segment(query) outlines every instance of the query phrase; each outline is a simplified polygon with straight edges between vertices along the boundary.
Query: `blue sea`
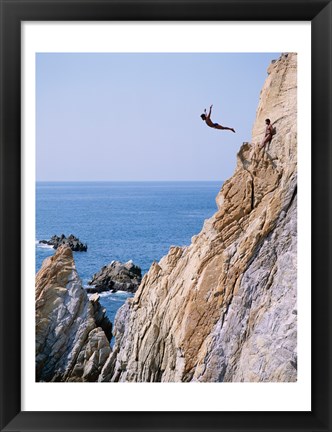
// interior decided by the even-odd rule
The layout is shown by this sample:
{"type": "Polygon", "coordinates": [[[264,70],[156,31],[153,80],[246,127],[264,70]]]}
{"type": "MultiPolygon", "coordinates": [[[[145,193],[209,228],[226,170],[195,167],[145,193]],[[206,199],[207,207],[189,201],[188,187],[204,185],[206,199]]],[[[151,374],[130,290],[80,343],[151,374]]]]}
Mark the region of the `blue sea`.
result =
{"type": "MultiPolygon", "coordinates": [[[[87,252],[74,252],[76,267],[84,286],[99,269],[113,260],[124,262],[131,260],[142,269],[143,274],[147,272],[153,261],[159,261],[168,251],[171,245],[183,246],[191,244],[191,237],[199,233],[205,220],[213,215],[216,210],[215,198],[221,187],[223,181],[218,182],[36,182],[36,272],[40,269],[43,260],[56,252],[51,247],[37,244],[39,240],[50,239],[52,235],[73,234],[89,246],[87,252]]],[[[116,293],[102,293],[100,300],[112,322],[118,309],[131,294],[122,292],[116,293]]]]}

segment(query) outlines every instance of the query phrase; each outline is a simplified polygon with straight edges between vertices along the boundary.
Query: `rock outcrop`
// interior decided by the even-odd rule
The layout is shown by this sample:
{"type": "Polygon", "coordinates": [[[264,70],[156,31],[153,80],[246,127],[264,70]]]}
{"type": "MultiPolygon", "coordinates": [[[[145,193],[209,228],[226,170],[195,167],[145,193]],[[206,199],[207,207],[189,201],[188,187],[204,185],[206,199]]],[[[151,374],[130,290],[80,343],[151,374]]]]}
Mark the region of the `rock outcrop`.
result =
{"type": "Polygon", "coordinates": [[[223,186],[217,197],[218,212],[206,222],[200,234],[194,237],[189,247],[172,247],[167,255],[158,263],[154,263],[144,277],[136,295],[119,310],[114,327],[116,343],[99,377],[99,381],[121,381],[140,382],[157,381],[244,382],[288,382],[297,380],[297,337],[296,274],[297,220],[297,55],[292,53],[283,55],[269,66],[267,78],[261,93],[251,144],[245,143],[239,151],[235,173],[223,186]],[[264,137],[264,118],[270,118],[277,131],[266,154],[258,154],[257,147],[264,137]]]}
{"type": "Polygon", "coordinates": [[[88,293],[97,293],[105,291],[110,291],[114,292],[119,291],[125,291],[133,293],[137,291],[142,279],[141,269],[130,261],[124,264],[117,261],[113,261],[108,265],[103,267],[99,272],[94,275],[89,283],[90,287],[86,288],[88,293]]]}
{"type": "Polygon", "coordinates": [[[72,234],[67,237],[63,234],[61,236],[53,235],[50,240],[40,240],[39,243],[48,245],[53,246],[54,249],[56,249],[61,245],[68,245],[71,249],[72,251],[85,252],[87,251],[87,244],[83,244],[78,238],[73,235],[72,234]]]}
{"type": "Polygon", "coordinates": [[[58,248],[55,255],[46,259],[36,277],[36,381],[96,381],[106,360],[111,352],[109,341],[104,332],[103,327],[110,339],[111,336],[111,324],[105,314],[105,310],[100,306],[97,295],[90,302],[75,268],[72,251],[69,246],[63,245],[58,248]]]}

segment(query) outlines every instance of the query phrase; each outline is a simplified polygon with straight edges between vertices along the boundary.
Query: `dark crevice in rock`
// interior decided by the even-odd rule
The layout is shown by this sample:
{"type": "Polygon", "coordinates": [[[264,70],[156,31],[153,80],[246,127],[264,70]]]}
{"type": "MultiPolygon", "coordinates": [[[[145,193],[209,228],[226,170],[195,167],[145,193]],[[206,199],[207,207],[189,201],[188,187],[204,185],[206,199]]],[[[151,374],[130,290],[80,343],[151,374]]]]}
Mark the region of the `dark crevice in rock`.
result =
{"type": "Polygon", "coordinates": [[[286,209],[286,212],[288,212],[288,211],[292,205],[293,201],[294,203],[295,198],[297,195],[297,185],[296,185],[293,192],[291,199],[286,209]]]}
{"type": "Polygon", "coordinates": [[[255,198],[254,193],[254,182],[252,178],[252,182],[251,197],[251,210],[255,209],[254,208],[254,202],[255,198]]]}
{"type": "Polygon", "coordinates": [[[102,307],[99,301],[99,297],[97,294],[93,294],[95,295],[91,296],[90,301],[93,307],[94,316],[95,322],[97,327],[101,327],[110,343],[112,337],[112,324],[108,317],[106,315],[106,309],[102,307]]]}

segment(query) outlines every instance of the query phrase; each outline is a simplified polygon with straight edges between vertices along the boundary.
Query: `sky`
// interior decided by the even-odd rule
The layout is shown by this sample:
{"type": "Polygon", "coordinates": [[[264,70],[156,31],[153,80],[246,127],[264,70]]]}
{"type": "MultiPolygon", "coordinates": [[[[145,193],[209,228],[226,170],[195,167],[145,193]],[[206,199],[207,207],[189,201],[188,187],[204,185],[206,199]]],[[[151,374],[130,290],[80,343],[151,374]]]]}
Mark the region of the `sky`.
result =
{"type": "Polygon", "coordinates": [[[250,141],[261,89],[267,76],[267,69],[272,60],[278,58],[281,53],[234,54],[208,53],[37,53],[36,59],[36,181],[216,181],[225,180],[233,174],[236,164],[236,154],[243,142],[250,141]],[[236,133],[209,128],[199,116],[213,103],[212,121],[235,129],[236,133]]]}

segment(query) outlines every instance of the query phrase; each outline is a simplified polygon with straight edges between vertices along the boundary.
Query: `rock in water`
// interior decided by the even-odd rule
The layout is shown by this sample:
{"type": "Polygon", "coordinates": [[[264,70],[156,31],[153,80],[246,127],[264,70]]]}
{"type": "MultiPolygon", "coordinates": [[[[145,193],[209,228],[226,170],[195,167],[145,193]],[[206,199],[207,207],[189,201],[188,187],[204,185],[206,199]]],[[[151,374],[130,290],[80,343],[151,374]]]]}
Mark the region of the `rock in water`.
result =
{"type": "Polygon", "coordinates": [[[97,297],[90,302],[81,282],[76,270],[71,249],[66,245],[61,245],[53,256],[46,259],[36,277],[36,381],[96,381],[106,360],[111,352],[109,341],[101,327],[104,327],[109,337],[111,325],[100,305],[97,297]]]}
{"type": "Polygon", "coordinates": [[[56,235],[52,236],[50,240],[40,240],[39,243],[48,245],[53,246],[54,249],[56,249],[61,245],[68,245],[71,249],[73,251],[87,251],[87,244],[83,244],[78,238],[71,234],[71,235],[67,237],[63,234],[60,237],[56,235]]]}
{"type": "Polygon", "coordinates": [[[218,210],[213,217],[205,222],[201,233],[194,237],[190,246],[184,248],[173,247],[161,261],[152,265],[142,282],[134,298],[129,300],[118,312],[115,324],[116,344],[99,377],[99,381],[191,381],[288,382],[297,380],[296,359],[297,335],[296,311],[297,281],[297,226],[296,221],[297,197],[297,55],[292,53],[282,56],[268,67],[268,76],[262,90],[252,137],[252,144],[245,143],[239,151],[236,172],[223,186],[217,197],[218,210]],[[270,145],[267,158],[255,157],[255,146],[264,138],[265,118],[270,118],[277,131],[270,145]]]}
{"type": "Polygon", "coordinates": [[[110,291],[114,292],[119,291],[136,292],[142,280],[141,269],[130,261],[124,264],[117,261],[113,261],[108,265],[103,267],[99,272],[94,275],[89,283],[92,287],[87,288],[87,292],[91,293],[95,292],[110,291]]]}

